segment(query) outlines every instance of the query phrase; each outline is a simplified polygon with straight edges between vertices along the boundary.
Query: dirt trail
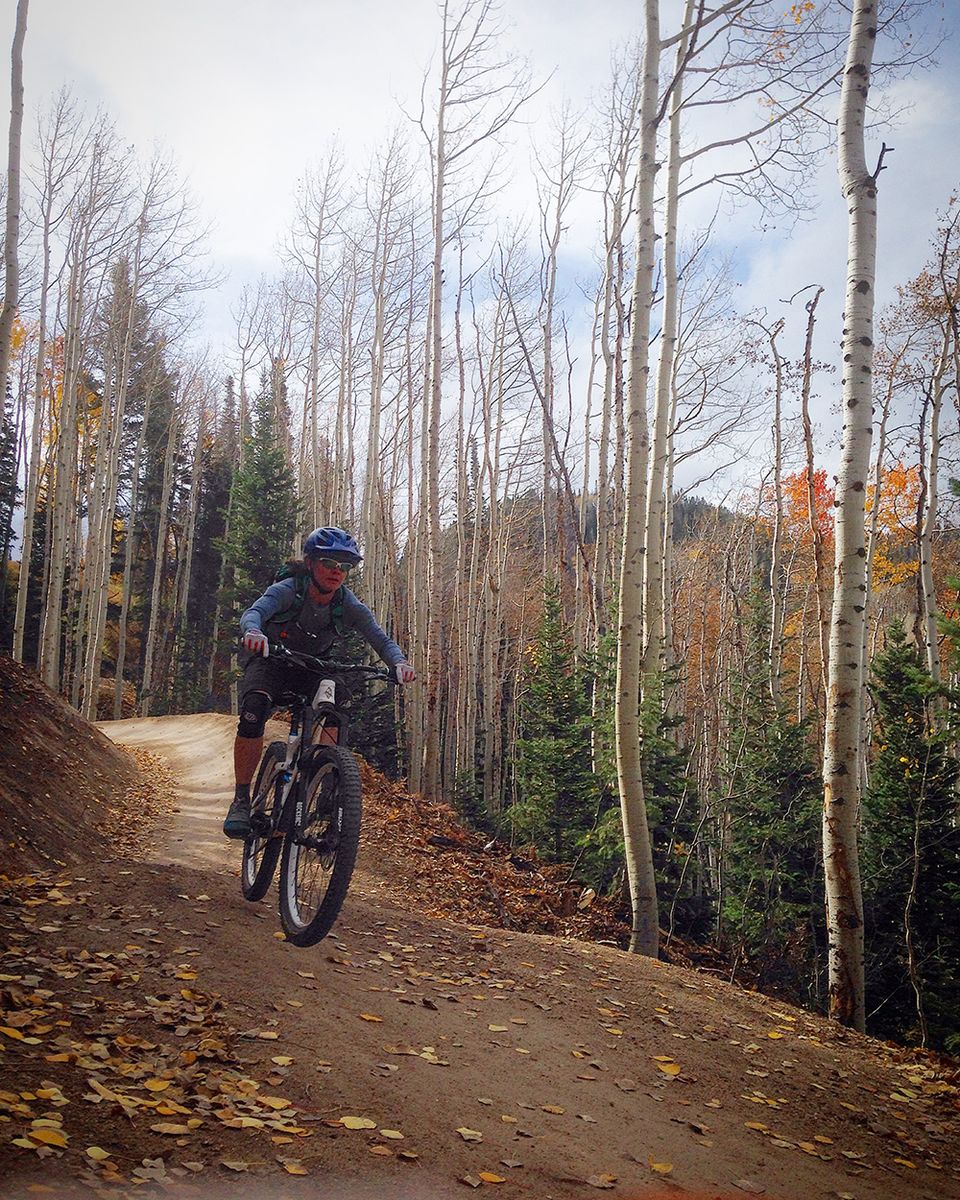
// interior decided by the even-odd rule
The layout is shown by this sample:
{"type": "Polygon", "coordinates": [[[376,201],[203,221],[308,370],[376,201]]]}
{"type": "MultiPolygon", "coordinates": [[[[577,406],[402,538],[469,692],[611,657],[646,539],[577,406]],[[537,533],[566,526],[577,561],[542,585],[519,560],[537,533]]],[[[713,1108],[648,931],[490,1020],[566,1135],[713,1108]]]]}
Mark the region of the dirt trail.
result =
{"type": "MultiPolygon", "coordinates": [[[[104,723],[114,741],[165,755],[179,781],[182,801],[169,836],[148,866],[121,874],[108,866],[85,876],[107,917],[84,929],[80,920],[64,934],[86,947],[94,929],[105,953],[124,952],[147,932],[166,976],[190,966],[191,988],[222,996],[223,1016],[249,1048],[246,1070],[293,1103],[314,1134],[295,1149],[309,1177],[286,1179],[277,1163],[285,1150],[254,1129],[222,1130],[211,1119],[180,1154],[204,1165],[192,1195],[451,1198],[484,1186],[511,1200],[571,1200],[605,1190],[616,1197],[765,1195],[783,1200],[931,1200],[960,1194],[956,1092],[927,1084],[923,1065],[808,1014],[697,974],[590,943],[455,924],[419,914],[415,895],[400,901],[378,872],[383,846],[364,844],[360,872],[332,937],[307,952],[278,939],[274,894],[255,907],[241,901],[236,876],[240,853],[219,831],[230,786],[231,719],[209,715],[104,723]],[[347,1114],[367,1118],[374,1126],[359,1132],[324,1124],[347,1114]],[[243,1158],[250,1173],[234,1183],[219,1163],[243,1158]]],[[[158,1134],[156,1155],[171,1148],[158,1134]]]]}
{"type": "Polygon", "coordinates": [[[180,806],[165,841],[157,846],[155,861],[195,867],[211,866],[224,868],[237,862],[236,848],[223,835],[221,826],[233,787],[232,752],[237,719],[219,714],[202,714],[182,717],[161,717],[102,722],[98,727],[115,743],[149,751],[165,758],[176,776],[180,792],[180,806]]]}

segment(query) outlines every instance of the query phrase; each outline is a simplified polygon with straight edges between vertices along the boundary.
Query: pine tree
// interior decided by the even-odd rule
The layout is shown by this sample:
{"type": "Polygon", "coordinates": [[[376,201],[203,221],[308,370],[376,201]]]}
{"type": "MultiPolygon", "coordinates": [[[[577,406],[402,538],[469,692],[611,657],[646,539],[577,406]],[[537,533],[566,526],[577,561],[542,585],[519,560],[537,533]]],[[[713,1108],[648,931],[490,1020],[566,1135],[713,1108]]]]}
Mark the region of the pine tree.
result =
{"type": "Polygon", "coordinates": [[[949,751],[950,731],[935,719],[934,701],[939,692],[916,649],[907,643],[903,624],[895,621],[888,632],[886,648],[873,661],[871,689],[876,711],[874,730],[875,757],[865,798],[863,871],[865,914],[868,1025],[875,1034],[942,1047],[960,1042],[960,932],[956,917],[960,894],[960,831],[957,801],[958,762],[949,751]]]}
{"type": "Polygon", "coordinates": [[[210,660],[215,651],[213,637],[217,593],[221,583],[227,517],[236,458],[238,416],[232,378],[228,378],[222,411],[214,429],[207,435],[201,453],[201,472],[187,608],[187,649],[179,673],[177,711],[188,711],[195,707],[210,708],[215,702],[215,696],[207,694],[207,677],[210,660]]]}
{"type": "Polygon", "coordinates": [[[259,391],[253,405],[251,437],[246,441],[244,460],[235,480],[230,532],[224,547],[232,581],[226,599],[236,617],[269,585],[281,563],[288,557],[298,519],[296,482],[283,450],[284,431],[277,429],[275,401],[268,376],[264,373],[259,391]]]}
{"type": "Polygon", "coordinates": [[[758,583],[751,595],[747,626],[744,667],[728,715],[730,741],[724,769],[728,791],[723,854],[722,918],[735,955],[747,957],[759,976],[760,987],[774,986],[798,995],[817,981],[814,957],[822,898],[818,856],[819,782],[806,744],[807,730],[772,699],[769,684],[769,596],[758,583]]]}
{"type": "Polygon", "coordinates": [[[528,648],[521,711],[522,736],[517,741],[517,783],[520,799],[506,813],[515,835],[531,840],[556,862],[571,859],[580,836],[590,825],[596,808],[597,782],[590,765],[589,700],[584,679],[563,614],[558,583],[550,578],[545,584],[543,613],[532,644],[528,648]]]}

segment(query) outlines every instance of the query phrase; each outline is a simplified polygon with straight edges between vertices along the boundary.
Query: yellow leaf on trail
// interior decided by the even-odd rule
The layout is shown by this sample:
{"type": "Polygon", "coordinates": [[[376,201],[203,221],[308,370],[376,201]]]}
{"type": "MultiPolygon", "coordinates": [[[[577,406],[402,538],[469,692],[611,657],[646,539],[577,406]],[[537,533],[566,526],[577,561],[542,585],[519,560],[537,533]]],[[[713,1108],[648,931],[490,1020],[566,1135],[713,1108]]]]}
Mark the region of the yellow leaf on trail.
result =
{"type": "Polygon", "coordinates": [[[262,1030],[257,1032],[257,1037],[262,1040],[278,1040],[279,1035],[276,1031],[262,1030]]]}
{"type": "Polygon", "coordinates": [[[66,1147],[68,1139],[66,1134],[61,1130],[49,1128],[33,1128],[27,1132],[27,1136],[34,1142],[40,1142],[46,1145],[62,1148],[66,1147]]]}
{"type": "Polygon", "coordinates": [[[272,1062],[277,1065],[284,1066],[291,1065],[294,1061],[292,1057],[285,1055],[279,1055],[270,1057],[272,1062]]]}
{"type": "Polygon", "coordinates": [[[606,1173],[589,1176],[585,1181],[590,1186],[600,1189],[610,1189],[614,1187],[617,1180],[617,1176],[606,1173]]]}
{"type": "Polygon", "coordinates": [[[377,1144],[372,1146],[368,1146],[368,1152],[374,1155],[384,1157],[393,1157],[394,1153],[388,1146],[381,1144],[377,1144]]]}
{"type": "Polygon", "coordinates": [[[648,1160],[648,1163],[651,1169],[656,1173],[662,1176],[666,1176],[672,1173],[674,1164],[670,1163],[655,1162],[652,1160],[648,1160]]]}
{"type": "Polygon", "coordinates": [[[500,1176],[492,1172],[482,1171],[479,1174],[479,1178],[486,1183],[497,1184],[506,1182],[505,1177],[500,1176]]]}
{"type": "Polygon", "coordinates": [[[896,1157],[893,1161],[898,1164],[912,1169],[916,1169],[916,1164],[910,1160],[900,1157],[896,1157]]]}
{"type": "Polygon", "coordinates": [[[767,1131],[769,1127],[765,1123],[751,1121],[751,1122],[744,1122],[746,1128],[763,1132],[767,1131]]]}
{"type": "Polygon", "coordinates": [[[560,1115],[565,1114],[565,1110],[563,1107],[555,1105],[542,1105],[542,1111],[553,1114],[560,1115]]]}
{"type": "Polygon", "coordinates": [[[784,1033],[777,1031],[771,1031],[766,1034],[769,1039],[780,1039],[784,1037],[784,1033]]]}
{"type": "Polygon", "coordinates": [[[248,1168],[248,1163],[241,1161],[232,1161],[222,1160],[221,1165],[230,1170],[237,1172],[245,1172],[248,1168]]]}
{"type": "Polygon", "coordinates": [[[375,1129],[377,1123],[366,1118],[351,1115],[339,1117],[341,1125],[348,1129],[354,1130],[375,1129]]]}
{"type": "Polygon", "coordinates": [[[492,1032],[508,1032],[510,1027],[502,1025],[490,1024],[487,1029],[492,1032]]]}
{"type": "Polygon", "coordinates": [[[479,1142],[483,1140],[483,1136],[481,1132],[464,1127],[458,1127],[456,1131],[465,1141],[472,1142],[479,1142]]]}
{"type": "Polygon", "coordinates": [[[380,1016],[368,1013],[361,1013],[360,1016],[363,1020],[370,1022],[380,1023],[384,1020],[380,1016]]]}
{"type": "Polygon", "coordinates": [[[309,1175],[309,1171],[299,1163],[293,1162],[286,1162],[283,1165],[286,1172],[292,1175],[301,1176],[309,1175]]]}
{"type": "Polygon", "coordinates": [[[110,1152],[107,1151],[98,1146],[92,1146],[87,1148],[85,1152],[87,1156],[96,1161],[102,1161],[110,1157],[110,1152]]]}
{"type": "Polygon", "coordinates": [[[385,1138],[395,1140],[403,1140],[404,1136],[401,1131],[381,1128],[379,1131],[380,1135],[385,1138]]]}
{"type": "Polygon", "coordinates": [[[176,1124],[168,1122],[160,1122],[150,1126],[152,1131],[168,1135],[182,1135],[190,1132],[189,1126],[182,1124],[176,1124]]]}
{"type": "Polygon", "coordinates": [[[143,1086],[152,1092],[160,1092],[165,1090],[171,1085],[171,1081],[157,1078],[153,1078],[145,1081],[143,1086]]]}
{"type": "Polygon", "coordinates": [[[653,1061],[657,1062],[661,1062],[668,1063],[674,1061],[671,1056],[661,1055],[653,1056],[653,1061]]]}
{"type": "Polygon", "coordinates": [[[271,1096],[262,1096],[257,1098],[260,1103],[272,1109],[279,1110],[290,1107],[291,1101],[281,1097],[271,1096]]]}
{"type": "Polygon", "coordinates": [[[657,1065],[658,1069],[663,1073],[671,1077],[679,1075],[681,1071],[681,1067],[679,1064],[671,1062],[658,1062],[657,1065]]]}

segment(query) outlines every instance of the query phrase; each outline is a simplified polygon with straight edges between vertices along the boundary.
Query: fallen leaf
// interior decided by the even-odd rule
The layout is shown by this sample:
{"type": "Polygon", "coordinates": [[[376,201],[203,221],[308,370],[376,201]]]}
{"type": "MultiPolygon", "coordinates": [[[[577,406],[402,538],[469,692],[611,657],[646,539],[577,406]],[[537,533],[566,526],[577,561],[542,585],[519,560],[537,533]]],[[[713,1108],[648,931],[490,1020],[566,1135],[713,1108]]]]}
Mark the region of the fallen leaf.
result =
{"type": "Polygon", "coordinates": [[[368,1152],[374,1155],[388,1157],[393,1157],[394,1153],[388,1146],[379,1144],[368,1147],[368,1152]]]}
{"type": "Polygon", "coordinates": [[[309,1174],[309,1171],[301,1164],[297,1162],[284,1162],[283,1165],[285,1171],[289,1174],[299,1176],[304,1176],[309,1174]]]}
{"type": "Polygon", "coordinates": [[[344,1127],[353,1130],[376,1129],[376,1123],[370,1119],[351,1115],[339,1117],[340,1124],[344,1127]]]}
{"type": "Polygon", "coordinates": [[[166,1090],[170,1086],[172,1081],[157,1078],[153,1078],[145,1081],[143,1085],[146,1089],[152,1092],[160,1092],[166,1090]]]}
{"type": "Polygon", "coordinates": [[[110,1152],[105,1150],[98,1146],[90,1146],[85,1151],[86,1155],[95,1161],[102,1161],[110,1157],[110,1152]]]}
{"type": "Polygon", "coordinates": [[[190,1133],[189,1127],[184,1124],[177,1124],[166,1122],[160,1122],[150,1126],[151,1130],[155,1132],[167,1135],[180,1135],[190,1133]]]}
{"type": "Polygon", "coordinates": [[[657,1065],[658,1069],[665,1074],[672,1077],[679,1075],[681,1071],[681,1065],[671,1062],[658,1062],[657,1065]]]}
{"type": "Polygon", "coordinates": [[[404,1140],[404,1135],[400,1131],[392,1129],[384,1129],[382,1128],[378,1130],[380,1136],[393,1140],[404,1140]]]}
{"type": "Polygon", "coordinates": [[[474,1176],[468,1174],[460,1178],[460,1182],[464,1183],[473,1188],[477,1188],[481,1186],[481,1180],[474,1176]]]}
{"type": "Polygon", "coordinates": [[[585,1181],[589,1186],[600,1189],[610,1189],[614,1187],[617,1180],[617,1176],[605,1173],[588,1177],[585,1181]]]}
{"type": "Polygon", "coordinates": [[[665,1176],[671,1174],[673,1170],[673,1164],[671,1163],[654,1162],[653,1160],[648,1160],[649,1167],[656,1173],[662,1176],[665,1176]]]}
{"type": "Polygon", "coordinates": [[[360,1013],[360,1018],[369,1022],[382,1023],[383,1018],[377,1015],[366,1013],[360,1013]]]}
{"type": "Polygon", "coordinates": [[[458,1127],[456,1131],[464,1141],[473,1142],[479,1142],[483,1140],[483,1136],[481,1132],[464,1127],[458,1127]]]}
{"type": "Polygon", "coordinates": [[[765,1189],[756,1183],[748,1179],[733,1180],[733,1186],[743,1191],[754,1194],[762,1194],[765,1189]]]}
{"type": "Polygon", "coordinates": [[[479,1173],[479,1178],[484,1182],[494,1184],[506,1182],[506,1178],[488,1171],[483,1171],[479,1173]]]}
{"type": "Polygon", "coordinates": [[[565,1109],[563,1107],[555,1105],[541,1105],[541,1110],[545,1112],[557,1115],[561,1115],[565,1113],[565,1109]]]}
{"type": "Polygon", "coordinates": [[[68,1140],[67,1136],[61,1129],[47,1128],[31,1128],[27,1133],[28,1138],[34,1142],[40,1142],[46,1145],[62,1148],[66,1147],[68,1140]]]}
{"type": "Polygon", "coordinates": [[[248,1168],[248,1163],[241,1161],[232,1161],[222,1160],[221,1165],[229,1170],[237,1172],[245,1172],[248,1168]]]}

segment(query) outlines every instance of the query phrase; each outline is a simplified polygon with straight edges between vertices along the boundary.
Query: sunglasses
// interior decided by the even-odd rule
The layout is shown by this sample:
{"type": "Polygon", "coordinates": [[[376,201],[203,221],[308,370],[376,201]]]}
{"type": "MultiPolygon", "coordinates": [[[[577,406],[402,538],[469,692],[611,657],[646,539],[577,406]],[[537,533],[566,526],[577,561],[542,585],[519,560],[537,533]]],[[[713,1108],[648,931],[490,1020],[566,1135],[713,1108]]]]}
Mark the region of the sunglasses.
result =
{"type": "Polygon", "coordinates": [[[329,570],[335,570],[345,575],[349,573],[352,565],[342,561],[328,557],[319,557],[312,560],[317,564],[329,570]]]}

